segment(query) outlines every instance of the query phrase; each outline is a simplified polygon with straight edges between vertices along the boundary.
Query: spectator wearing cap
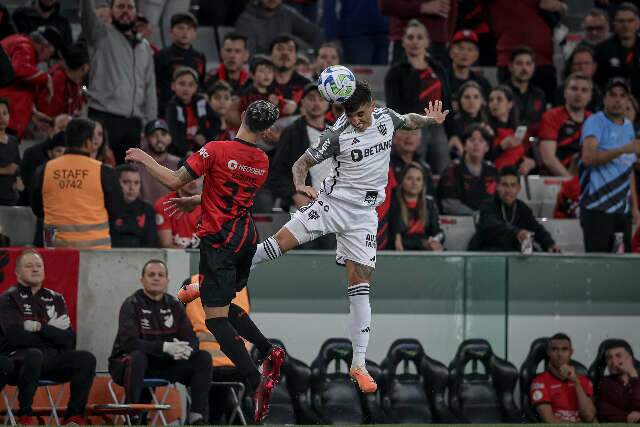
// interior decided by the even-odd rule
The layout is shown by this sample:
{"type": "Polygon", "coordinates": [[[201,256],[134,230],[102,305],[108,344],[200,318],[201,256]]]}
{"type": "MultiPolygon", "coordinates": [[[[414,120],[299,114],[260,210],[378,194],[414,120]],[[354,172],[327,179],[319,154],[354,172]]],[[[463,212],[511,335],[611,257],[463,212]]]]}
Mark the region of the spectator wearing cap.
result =
{"type": "Polygon", "coordinates": [[[53,96],[53,85],[51,76],[37,68],[38,63],[49,61],[63,45],[62,39],[58,31],[51,27],[38,30],[29,35],[15,34],[4,39],[0,43],[1,47],[6,53],[11,62],[15,76],[11,85],[0,89],[0,95],[9,99],[11,111],[11,120],[8,127],[21,138],[31,120],[35,97],[40,88],[46,88],[49,97],[53,96]]]}
{"type": "Polygon", "coordinates": [[[116,168],[119,183],[121,187],[125,203],[121,217],[110,220],[110,230],[113,247],[156,247],[156,235],[155,214],[153,207],[139,198],[141,185],[140,173],[137,167],[131,163],[125,163],[116,168]]]}
{"type": "Polygon", "coordinates": [[[211,70],[207,77],[206,85],[207,89],[218,81],[225,81],[231,85],[234,97],[240,96],[251,84],[249,72],[244,69],[244,65],[249,61],[249,51],[247,47],[247,38],[244,36],[235,32],[231,32],[224,35],[223,45],[220,51],[220,56],[221,62],[217,69],[211,70]]]}
{"type": "Polygon", "coordinates": [[[174,71],[171,86],[174,95],[167,105],[166,116],[172,139],[172,144],[168,150],[173,154],[182,158],[191,153],[198,150],[217,135],[220,131],[220,121],[216,114],[210,108],[206,97],[198,92],[198,74],[194,69],[187,67],[179,67],[174,71]]]}
{"type": "Polygon", "coordinates": [[[35,215],[44,221],[45,246],[58,247],[70,247],[86,249],[108,249],[112,246],[109,231],[109,220],[119,217],[124,203],[121,189],[113,169],[90,157],[95,150],[94,140],[96,129],[95,121],[83,118],[75,118],[70,121],[65,132],[66,151],[63,155],[47,162],[36,171],[33,187],[31,207],[35,215]]]}
{"type": "MultiPolygon", "coordinates": [[[[595,61],[595,53],[592,47],[586,44],[582,44],[577,46],[568,58],[565,64],[565,68],[563,72],[563,77],[565,80],[572,74],[576,73],[584,76],[592,81],[592,89],[591,100],[586,108],[591,111],[600,111],[602,108],[602,89],[593,82],[598,65],[595,61]]],[[[564,95],[565,87],[564,83],[557,88],[554,100],[554,105],[559,106],[564,105],[565,101],[564,95]]]]}
{"type": "MultiPolygon", "coordinates": [[[[155,159],[159,164],[172,170],[177,170],[180,158],[168,153],[168,149],[172,143],[172,139],[169,128],[165,120],[161,119],[157,119],[149,122],[145,127],[143,149],[155,159]]],[[[139,169],[141,181],[141,191],[140,198],[147,203],[153,206],[157,200],[165,195],[170,191],[150,175],[146,168],[139,169]]]]}
{"type": "Polygon", "coordinates": [[[458,1],[452,0],[424,0],[420,1],[406,0],[377,0],[382,14],[390,17],[390,39],[392,43],[393,63],[400,61],[406,48],[404,40],[408,25],[412,20],[417,19],[428,31],[431,41],[429,52],[431,58],[441,63],[447,63],[447,45],[454,33],[458,15],[458,1]]]}
{"type": "Polygon", "coordinates": [[[449,55],[451,63],[446,72],[450,87],[451,93],[457,93],[460,87],[467,81],[475,81],[481,86],[484,97],[486,98],[491,90],[491,86],[487,79],[478,73],[471,70],[471,68],[477,61],[479,57],[478,38],[477,34],[470,30],[460,30],[454,34],[449,49],[449,55]]]}
{"type": "MultiPolygon", "coordinates": [[[[449,97],[450,90],[445,70],[426,53],[431,42],[426,28],[419,20],[411,20],[406,27],[403,42],[404,49],[406,56],[399,62],[390,67],[385,77],[385,93],[387,106],[402,114],[422,112],[431,101],[442,100],[445,110],[449,108],[449,97]]],[[[446,167],[450,160],[447,137],[442,124],[423,129],[423,136],[426,140],[427,160],[434,172],[438,174],[446,167]]]]}
{"type": "Polygon", "coordinates": [[[389,42],[389,18],[381,14],[376,0],[324,0],[323,5],[323,19],[326,40],[338,40],[344,49],[345,64],[384,65],[388,64],[389,42]]]}
{"type": "Polygon", "coordinates": [[[556,72],[553,62],[553,25],[544,17],[554,13],[557,17],[565,16],[568,11],[567,4],[561,0],[494,0],[489,6],[492,19],[493,29],[497,39],[497,61],[499,80],[503,82],[508,80],[509,68],[512,52],[517,46],[528,45],[533,51],[535,56],[536,64],[534,83],[544,90],[547,98],[551,99],[556,88],[556,72]]]}
{"type": "Polygon", "coordinates": [[[197,20],[191,13],[181,13],[174,15],[171,19],[171,26],[170,35],[173,43],[169,46],[159,51],[154,57],[157,88],[158,92],[158,99],[159,113],[164,114],[167,105],[173,94],[171,88],[173,74],[176,69],[180,67],[188,67],[196,71],[199,82],[203,82],[205,77],[206,59],[203,53],[193,48],[192,44],[196,36],[197,28],[197,20]]]}
{"type": "Polygon", "coordinates": [[[509,64],[510,78],[507,84],[513,91],[515,104],[519,113],[519,117],[522,125],[528,126],[528,130],[531,135],[536,135],[542,115],[546,108],[546,96],[544,91],[533,84],[532,79],[537,66],[535,54],[533,50],[526,46],[521,46],[512,50],[509,64]]]}
{"type": "MultiPolygon", "coordinates": [[[[270,184],[275,198],[280,198],[282,208],[288,211],[290,207],[298,209],[312,201],[305,196],[296,192],[293,185],[292,168],[295,161],[310,147],[315,146],[320,135],[327,126],[325,116],[330,104],[320,95],[316,84],[310,83],[305,87],[301,103],[302,116],[284,129],[280,137],[279,148],[271,164],[270,184]]],[[[326,161],[311,168],[307,177],[307,184],[320,190],[322,182],[331,170],[331,162],[326,161]]]]}
{"type": "Polygon", "coordinates": [[[622,77],[628,79],[631,83],[631,92],[636,99],[640,99],[640,54],[640,17],[638,9],[635,5],[628,3],[623,3],[617,9],[613,17],[613,35],[596,47],[595,59],[598,65],[595,77],[596,83],[602,87],[610,79],[614,77],[622,77]]]}
{"type": "Polygon", "coordinates": [[[270,48],[271,61],[274,63],[274,88],[276,93],[286,99],[293,100],[297,105],[300,101],[304,87],[311,81],[299,74],[296,70],[296,63],[298,50],[296,42],[289,34],[283,34],[274,38],[271,43],[270,48]]]}
{"type": "Polygon", "coordinates": [[[174,15],[188,13],[190,6],[190,0],[140,0],[136,2],[140,15],[144,16],[148,21],[149,25],[152,29],[151,40],[155,44],[162,47],[166,47],[171,39],[170,33],[171,31],[171,20],[174,15]]]}
{"type": "Polygon", "coordinates": [[[594,114],[586,120],[582,130],[581,141],[581,159],[580,180],[582,184],[580,199],[580,221],[583,231],[584,244],[586,252],[609,252],[613,249],[615,233],[623,233],[624,237],[625,252],[630,250],[632,219],[640,220],[640,214],[638,210],[636,184],[633,169],[633,165],[640,153],[640,140],[636,139],[632,123],[624,115],[631,92],[625,80],[616,77],[607,84],[604,97],[604,110],[594,114]]]}
{"type": "Polygon", "coordinates": [[[596,398],[598,418],[601,422],[624,423],[636,423],[640,421],[640,380],[634,363],[633,350],[625,340],[619,340],[606,351],[606,361],[609,375],[601,377],[596,398]]]}
{"type": "Polygon", "coordinates": [[[610,27],[608,17],[605,12],[599,9],[592,9],[583,19],[581,25],[583,33],[582,43],[594,47],[605,40],[609,37],[610,27]]]}
{"type": "Polygon", "coordinates": [[[56,64],[49,69],[49,73],[52,77],[53,91],[53,95],[49,100],[48,93],[42,87],[39,92],[36,101],[36,107],[39,112],[46,115],[50,118],[63,114],[75,116],[80,114],[86,104],[86,98],[83,92],[82,86],[89,71],[90,65],[90,60],[88,51],[85,45],[79,43],[74,45],[68,49],[64,56],[63,61],[56,64]]]}
{"type": "Polygon", "coordinates": [[[247,37],[248,50],[253,54],[266,54],[271,52],[272,41],[278,34],[287,33],[296,38],[296,42],[302,50],[317,49],[321,44],[323,37],[321,29],[291,7],[282,4],[282,0],[256,0],[248,4],[238,19],[235,26],[236,32],[247,37]]]}
{"type": "Polygon", "coordinates": [[[583,122],[592,114],[587,109],[591,96],[593,84],[591,80],[579,74],[572,74],[567,79],[564,85],[565,91],[564,97],[566,101],[564,105],[550,109],[543,114],[538,136],[540,141],[539,149],[544,166],[546,175],[569,177],[573,175],[569,171],[571,165],[575,158],[579,156],[580,148],[580,139],[583,122]]]}
{"type": "Polygon", "coordinates": [[[24,34],[29,34],[35,31],[40,27],[49,26],[56,28],[60,34],[63,42],[65,46],[69,46],[73,43],[71,27],[68,19],[60,14],[60,7],[59,0],[33,0],[29,6],[23,6],[15,9],[12,16],[15,25],[18,32],[24,34]]]}
{"type": "Polygon", "coordinates": [[[157,101],[153,54],[148,42],[133,31],[136,13],[134,0],[113,0],[111,6],[112,24],[107,24],[100,20],[96,14],[94,0],[82,0],[80,4],[82,30],[88,44],[91,60],[91,67],[89,77],[89,116],[101,122],[110,136],[110,141],[117,163],[123,163],[127,148],[139,146],[143,123],[157,117],[157,101]]]}

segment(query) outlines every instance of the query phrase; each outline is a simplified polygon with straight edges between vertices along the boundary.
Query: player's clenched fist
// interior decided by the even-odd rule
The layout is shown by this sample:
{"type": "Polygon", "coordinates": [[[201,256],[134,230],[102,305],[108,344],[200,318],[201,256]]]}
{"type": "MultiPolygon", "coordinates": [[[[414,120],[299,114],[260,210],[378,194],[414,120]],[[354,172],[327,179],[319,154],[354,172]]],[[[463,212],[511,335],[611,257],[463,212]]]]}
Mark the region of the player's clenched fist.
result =
{"type": "Polygon", "coordinates": [[[316,189],[310,186],[302,185],[304,186],[296,186],[296,192],[304,195],[314,200],[316,199],[318,195],[316,189]]]}

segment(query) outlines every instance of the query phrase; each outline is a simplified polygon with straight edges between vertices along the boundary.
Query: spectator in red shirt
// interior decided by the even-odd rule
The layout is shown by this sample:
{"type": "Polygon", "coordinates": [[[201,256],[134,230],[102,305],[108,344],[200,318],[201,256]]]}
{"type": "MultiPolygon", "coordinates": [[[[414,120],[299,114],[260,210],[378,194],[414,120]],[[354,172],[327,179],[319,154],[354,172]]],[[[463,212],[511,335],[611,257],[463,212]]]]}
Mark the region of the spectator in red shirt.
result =
{"type": "Polygon", "coordinates": [[[231,32],[225,35],[222,47],[220,51],[220,57],[221,61],[217,69],[211,70],[207,77],[206,83],[207,88],[217,81],[225,81],[229,83],[233,89],[233,95],[237,97],[241,95],[243,91],[247,90],[251,83],[249,73],[243,68],[249,59],[249,52],[247,48],[247,38],[239,33],[231,32]]]}
{"type": "Polygon", "coordinates": [[[536,66],[536,60],[534,52],[528,47],[524,46],[520,46],[512,51],[509,64],[510,78],[508,84],[513,91],[514,97],[514,101],[517,106],[520,119],[523,125],[527,125],[530,134],[535,136],[542,116],[546,108],[546,96],[543,90],[532,84],[532,79],[536,66]]]}
{"type": "Polygon", "coordinates": [[[297,104],[300,102],[305,86],[311,82],[296,71],[297,51],[297,45],[294,39],[288,34],[284,34],[276,37],[271,41],[270,49],[271,59],[274,65],[275,76],[274,77],[274,87],[275,93],[286,99],[291,99],[297,104]]]}
{"type": "Polygon", "coordinates": [[[634,362],[632,350],[627,343],[621,341],[620,346],[612,347],[606,352],[606,358],[609,375],[601,378],[598,390],[597,401],[599,421],[617,423],[636,423],[640,421],[640,381],[634,362]]]}
{"type": "MultiPolygon", "coordinates": [[[[167,123],[161,119],[151,120],[144,128],[145,138],[145,142],[142,148],[155,159],[159,164],[172,170],[177,170],[180,159],[173,155],[169,154],[168,149],[172,142],[172,140],[167,123]]],[[[141,199],[152,205],[161,197],[169,193],[169,190],[150,175],[146,168],[140,168],[141,184],[141,199]]]]}
{"type": "Polygon", "coordinates": [[[175,198],[188,197],[202,194],[202,178],[190,182],[177,190],[168,194],[157,200],[154,206],[156,214],[156,220],[158,243],[161,248],[199,248],[200,240],[197,234],[197,227],[200,221],[202,214],[201,206],[197,205],[194,209],[188,212],[179,212],[165,211],[166,207],[165,203],[175,198]]]}
{"type": "Polygon", "coordinates": [[[64,61],[56,64],[50,68],[49,73],[51,75],[53,88],[53,95],[49,100],[49,94],[45,87],[40,89],[36,101],[36,108],[42,113],[52,119],[57,116],[63,114],[68,114],[72,116],[79,115],[86,104],[86,98],[83,92],[82,86],[89,71],[90,65],[89,53],[85,45],[81,44],[76,44],[67,50],[64,56],[64,61]]]}
{"type": "Polygon", "coordinates": [[[208,141],[213,140],[220,131],[220,120],[210,108],[206,97],[198,92],[198,73],[194,69],[187,67],[179,67],[174,71],[171,86],[174,96],[167,105],[166,116],[172,138],[172,144],[169,148],[170,152],[179,157],[184,157],[205,145],[208,141]]]}
{"type": "Polygon", "coordinates": [[[499,80],[503,82],[508,80],[508,67],[512,50],[521,45],[529,45],[535,53],[536,61],[536,72],[534,83],[544,89],[546,95],[550,100],[556,87],[556,72],[553,63],[553,28],[545,19],[544,13],[554,13],[560,16],[566,15],[568,9],[566,4],[561,0],[493,0],[490,5],[493,29],[497,39],[497,64],[499,68],[499,80]]]}
{"type": "Polygon", "coordinates": [[[108,165],[112,167],[116,166],[115,156],[114,156],[113,152],[109,146],[107,132],[105,128],[100,121],[96,121],[96,125],[94,137],[93,142],[94,146],[94,150],[91,154],[91,157],[108,165]]]}
{"type": "Polygon", "coordinates": [[[21,139],[32,117],[35,96],[41,87],[46,87],[50,98],[53,94],[53,85],[51,76],[37,68],[38,63],[49,61],[63,45],[62,38],[57,30],[50,26],[29,35],[15,34],[4,39],[0,43],[1,47],[6,53],[11,62],[15,75],[13,83],[9,86],[0,89],[0,96],[8,98],[11,108],[11,119],[9,126],[21,139]]]}
{"type": "Polygon", "coordinates": [[[519,116],[517,108],[514,104],[514,96],[512,90],[507,86],[500,85],[492,90],[489,97],[489,108],[490,114],[489,123],[494,135],[491,151],[489,156],[499,170],[507,166],[516,166],[520,175],[527,175],[535,166],[535,161],[526,155],[529,149],[526,126],[519,125],[519,116]]]}
{"type": "Polygon", "coordinates": [[[431,57],[442,63],[447,63],[447,45],[454,33],[458,11],[458,1],[452,0],[378,0],[381,13],[390,17],[390,38],[393,44],[393,63],[397,62],[402,58],[405,47],[403,41],[404,34],[411,20],[416,19],[426,27],[431,37],[432,43],[429,50],[431,57]]]}
{"type": "Polygon", "coordinates": [[[606,13],[599,9],[592,9],[583,19],[581,24],[583,32],[582,42],[590,46],[594,47],[605,40],[609,37],[610,27],[608,17],[606,13]]]}
{"type": "Polygon", "coordinates": [[[55,28],[60,34],[65,47],[71,45],[73,41],[72,36],[72,32],[69,20],[67,17],[60,13],[61,6],[59,0],[33,0],[29,6],[18,7],[13,13],[12,18],[18,33],[29,34],[41,27],[48,26],[55,28]]]}
{"type": "Polygon", "coordinates": [[[572,344],[570,338],[565,333],[557,333],[550,338],[547,351],[549,359],[547,370],[533,379],[530,391],[531,400],[541,418],[544,422],[557,424],[571,422],[576,423],[581,422],[592,423],[595,419],[595,407],[592,400],[593,388],[588,377],[577,374],[575,368],[571,363],[573,352],[572,344]]]}
{"type": "Polygon", "coordinates": [[[490,199],[495,192],[497,181],[498,171],[492,163],[485,160],[491,142],[492,136],[483,125],[474,124],[470,128],[463,137],[464,143],[464,156],[462,161],[457,160],[450,165],[440,177],[438,189],[438,198],[441,204],[443,213],[453,215],[472,215],[476,214],[483,202],[490,199]]]}
{"type": "MultiPolygon", "coordinates": [[[[426,27],[417,20],[412,20],[407,24],[402,41],[406,55],[401,61],[391,66],[385,77],[385,93],[387,106],[401,114],[422,112],[431,101],[442,100],[445,110],[449,108],[449,97],[450,92],[445,72],[442,66],[427,55],[430,39],[426,27]]],[[[446,134],[442,125],[435,125],[422,130],[428,145],[426,149],[428,162],[435,173],[439,174],[449,163],[449,152],[446,134]]]]}
{"type": "Polygon", "coordinates": [[[158,98],[158,110],[159,114],[164,114],[167,105],[173,94],[171,88],[173,74],[178,67],[189,67],[197,72],[198,82],[203,82],[205,77],[206,59],[205,55],[201,52],[193,48],[192,44],[196,37],[197,33],[197,20],[191,13],[180,13],[172,16],[170,34],[172,41],[171,45],[161,50],[154,56],[155,70],[158,98]]]}
{"type": "Polygon", "coordinates": [[[545,175],[572,177],[568,169],[571,163],[581,150],[580,141],[582,125],[591,113],[585,109],[591,100],[592,86],[592,81],[584,76],[577,74],[571,74],[565,82],[565,105],[551,109],[545,112],[542,118],[538,136],[540,141],[540,152],[545,168],[545,175]]]}
{"type": "Polygon", "coordinates": [[[412,250],[424,250],[438,252],[443,251],[444,234],[439,225],[439,217],[435,202],[432,198],[426,195],[425,187],[426,183],[424,170],[419,164],[412,162],[405,167],[398,180],[398,186],[391,204],[389,223],[390,235],[396,251],[412,250]]]}
{"type": "Polygon", "coordinates": [[[571,179],[562,183],[561,188],[556,197],[556,203],[553,214],[553,218],[558,219],[574,219],[578,218],[579,212],[579,199],[581,191],[577,165],[577,161],[575,159],[571,171],[575,174],[571,179]]]}

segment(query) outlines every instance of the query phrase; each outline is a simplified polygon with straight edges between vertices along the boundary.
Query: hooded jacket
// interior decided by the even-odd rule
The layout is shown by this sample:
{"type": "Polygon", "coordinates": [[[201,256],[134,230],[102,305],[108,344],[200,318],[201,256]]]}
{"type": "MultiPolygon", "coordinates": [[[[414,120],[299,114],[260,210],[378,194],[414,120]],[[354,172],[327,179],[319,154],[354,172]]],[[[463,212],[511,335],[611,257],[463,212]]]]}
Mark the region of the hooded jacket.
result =
{"type": "Polygon", "coordinates": [[[96,110],[124,117],[137,117],[147,122],[157,117],[157,100],[153,52],[148,42],[137,35],[130,39],[112,25],[103,23],[95,14],[95,0],[81,0],[81,18],[82,32],[88,44],[91,60],[91,67],[89,75],[89,107],[96,110]]]}

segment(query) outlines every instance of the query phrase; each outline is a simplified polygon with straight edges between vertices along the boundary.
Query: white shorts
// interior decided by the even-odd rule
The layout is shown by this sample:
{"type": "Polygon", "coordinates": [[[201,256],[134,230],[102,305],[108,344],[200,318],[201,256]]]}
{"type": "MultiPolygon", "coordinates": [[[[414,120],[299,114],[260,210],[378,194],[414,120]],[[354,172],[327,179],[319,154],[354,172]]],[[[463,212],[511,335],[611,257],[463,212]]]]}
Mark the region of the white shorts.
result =
{"type": "Polygon", "coordinates": [[[322,191],[316,200],[292,214],[292,218],[285,226],[294,236],[300,245],[327,234],[335,233],[337,242],[336,262],[343,265],[347,259],[370,267],[375,267],[376,255],[378,218],[375,208],[356,205],[327,195],[322,191]]]}

